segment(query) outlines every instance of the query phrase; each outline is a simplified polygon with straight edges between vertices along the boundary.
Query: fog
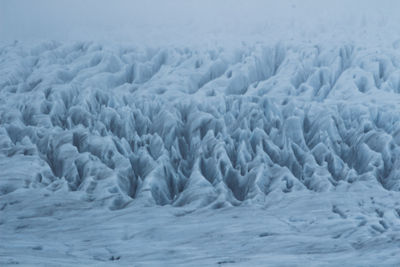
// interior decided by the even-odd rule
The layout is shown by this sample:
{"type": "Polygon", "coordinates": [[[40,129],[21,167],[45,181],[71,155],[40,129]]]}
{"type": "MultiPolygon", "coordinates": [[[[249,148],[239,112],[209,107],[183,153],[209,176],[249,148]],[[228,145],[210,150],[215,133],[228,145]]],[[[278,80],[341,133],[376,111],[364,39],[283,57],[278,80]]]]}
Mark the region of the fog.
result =
{"type": "Polygon", "coordinates": [[[284,38],[293,37],[296,33],[300,36],[310,35],[315,31],[333,31],[339,27],[345,27],[349,29],[361,25],[385,27],[391,23],[396,24],[396,12],[400,6],[399,1],[388,0],[346,1],[289,0],[285,1],[257,0],[208,0],[202,1],[186,0],[172,0],[168,1],[154,0],[139,1],[117,0],[112,1],[96,0],[60,0],[56,1],[48,0],[0,0],[0,39],[7,42],[15,40],[27,41],[38,40],[106,40],[144,42],[168,42],[182,40],[200,40],[210,38],[226,39],[228,36],[243,40],[247,40],[251,36],[262,36],[266,38],[279,36],[284,38]]]}

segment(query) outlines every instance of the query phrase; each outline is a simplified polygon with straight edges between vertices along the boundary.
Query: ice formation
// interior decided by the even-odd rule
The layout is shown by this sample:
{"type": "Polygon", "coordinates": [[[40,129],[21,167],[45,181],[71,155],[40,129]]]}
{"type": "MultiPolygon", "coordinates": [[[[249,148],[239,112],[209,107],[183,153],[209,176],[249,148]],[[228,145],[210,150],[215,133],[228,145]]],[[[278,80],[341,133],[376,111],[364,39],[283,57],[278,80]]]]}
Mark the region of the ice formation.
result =
{"type": "Polygon", "coordinates": [[[62,43],[46,42],[31,47],[15,43],[0,48],[0,193],[5,195],[19,188],[51,188],[85,192],[88,201],[105,201],[110,209],[120,209],[139,198],[150,205],[194,206],[199,207],[210,206],[215,208],[260,200],[272,192],[283,194],[308,190],[316,192],[345,191],[354,184],[396,191],[400,190],[400,116],[399,107],[400,79],[400,45],[394,42],[391,47],[369,48],[354,44],[328,45],[275,43],[270,45],[243,45],[230,49],[222,47],[208,48],[163,47],[109,46],[93,42],[62,43]]]}
{"type": "Polygon", "coordinates": [[[324,0],[205,0],[201,1],[183,0],[114,0],[0,1],[0,265],[51,266],[400,266],[400,75],[399,2],[392,0],[336,1],[324,0]]]}

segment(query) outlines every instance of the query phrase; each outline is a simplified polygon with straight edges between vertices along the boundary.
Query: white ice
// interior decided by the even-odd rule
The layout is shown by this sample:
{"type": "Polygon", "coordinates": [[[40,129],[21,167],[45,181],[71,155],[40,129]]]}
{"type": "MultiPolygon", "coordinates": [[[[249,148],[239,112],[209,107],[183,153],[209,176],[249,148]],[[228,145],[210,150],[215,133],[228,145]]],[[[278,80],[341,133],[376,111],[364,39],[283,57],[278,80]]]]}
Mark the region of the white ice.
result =
{"type": "Polygon", "coordinates": [[[249,6],[240,1],[231,5],[226,1],[197,3],[172,0],[172,7],[159,1],[151,1],[154,5],[118,1],[114,6],[101,1],[97,7],[91,0],[80,8],[76,4],[20,1],[4,1],[0,31],[3,37],[0,51],[0,265],[97,266],[121,265],[132,266],[308,266],[395,266],[400,264],[400,48],[393,8],[399,4],[389,1],[366,1],[363,9],[357,2],[343,6],[325,1],[289,1],[274,5],[270,2],[251,1],[249,6]],[[104,20],[104,14],[112,11],[114,15],[104,20]],[[35,17],[40,11],[52,16],[35,17]],[[167,7],[173,8],[172,13],[162,13],[167,7]],[[86,25],[85,30],[77,30],[79,24],[86,25]],[[63,28],[73,21],[70,31],[63,28]],[[336,16],[326,14],[329,7],[336,16]],[[64,29],[67,37],[59,37],[64,29]],[[149,20],[150,14],[159,14],[149,20]]]}

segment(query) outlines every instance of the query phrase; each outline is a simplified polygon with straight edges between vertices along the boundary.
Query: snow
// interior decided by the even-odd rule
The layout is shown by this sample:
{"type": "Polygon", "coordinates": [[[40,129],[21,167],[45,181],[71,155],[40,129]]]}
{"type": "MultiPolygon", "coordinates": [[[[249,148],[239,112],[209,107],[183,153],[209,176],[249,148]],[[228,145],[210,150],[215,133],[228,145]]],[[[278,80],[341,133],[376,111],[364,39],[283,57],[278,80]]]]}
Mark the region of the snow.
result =
{"type": "MultiPolygon", "coordinates": [[[[399,265],[400,217],[400,52],[393,19],[369,16],[369,22],[348,24],[348,19],[330,26],[328,19],[310,28],[316,18],[304,18],[304,10],[311,6],[315,12],[326,8],[311,2],[300,7],[290,24],[273,29],[279,18],[261,30],[257,28],[263,20],[249,20],[233,39],[230,28],[218,28],[240,12],[241,3],[227,7],[227,16],[213,27],[200,16],[212,3],[206,2],[190,25],[183,23],[190,17],[175,11],[176,21],[159,17],[150,23],[141,16],[136,18],[132,33],[141,38],[107,41],[91,36],[87,42],[72,28],[70,34],[83,40],[50,40],[41,36],[47,26],[33,23],[31,33],[1,29],[5,35],[0,51],[0,241],[0,264],[67,266],[78,265],[176,266],[229,265],[237,266],[294,265],[399,265]],[[221,37],[212,39],[209,31],[227,31],[221,37]],[[154,30],[166,20],[166,30],[154,30]],[[178,41],[173,39],[185,33],[189,35],[178,41]],[[196,42],[205,36],[211,37],[209,41],[196,42]],[[203,22],[203,28],[190,32],[203,22]],[[179,28],[183,33],[171,34],[179,28]],[[304,19],[304,26],[295,23],[304,19]]],[[[2,19],[11,25],[24,25],[28,18],[17,21],[8,15],[2,19]]],[[[279,11],[297,7],[293,1],[274,8],[279,11]]],[[[151,9],[148,5],[138,5],[137,13],[151,9]]],[[[105,3],[100,2],[99,13],[105,12],[105,3]]],[[[15,4],[7,2],[7,10],[14,10],[15,4]]],[[[243,13],[259,12],[249,7],[243,13]]],[[[161,13],[163,3],[153,10],[161,13]]],[[[372,1],[367,8],[371,11],[376,3],[372,1]]],[[[180,6],[181,12],[194,6],[180,6]]],[[[108,36],[102,31],[97,31],[98,36],[108,36]]],[[[110,21],[121,22],[123,16],[110,21]]],[[[54,31],[48,35],[59,39],[54,31]]],[[[60,21],[72,18],[60,16],[60,21]]],[[[251,5],[262,5],[255,0],[251,5]]]]}

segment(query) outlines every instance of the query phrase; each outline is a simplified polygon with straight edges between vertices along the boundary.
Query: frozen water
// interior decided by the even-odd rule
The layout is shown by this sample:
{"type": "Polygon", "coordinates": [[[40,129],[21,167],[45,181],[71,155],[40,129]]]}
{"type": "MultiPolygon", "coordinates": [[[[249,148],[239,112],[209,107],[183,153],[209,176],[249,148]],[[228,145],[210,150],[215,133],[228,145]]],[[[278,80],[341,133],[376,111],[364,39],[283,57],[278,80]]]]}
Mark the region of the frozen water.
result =
{"type": "Polygon", "coordinates": [[[85,264],[120,257],[119,261],[149,263],[192,264],[225,262],[229,264],[261,264],[265,261],[260,245],[272,238],[268,254],[291,256],[284,260],[273,259],[270,264],[305,262],[309,253],[324,253],[321,264],[339,255],[361,264],[368,262],[365,258],[354,261],[359,254],[373,249],[387,257],[387,263],[398,263],[392,255],[399,237],[400,141],[398,70],[400,60],[398,48],[372,50],[354,45],[330,46],[305,45],[301,47],[283,44],[242,46],[232,50],[218,49],[183,49],[178,47],[144,48],[83,43],[68,44],[47,42],[34,46],[15,44],[2,47],[1,52],[1,173],[2,237],[9,241],[23,234],[26,244],[16,240],[2,244],[4,263],[16,262],[36,264],[42,263],[41,254],[53,255],[52,264],[80,263],[85,264]],[[218,242],[205,234],[216,237],[227,235],[224,244],[211,260],[199,255],[211,251],[186,252],[178,237],[182,230],[191,246],[198,247],[203,242],[218,242]],[[157,235],[157,243],[173,244],[177,257],[166,258],[161,247],[159,252],[145,247],[132,254],[124,247],[150,241],[157,235]],[[240,255],[227,253],[231,241],[235,252],[249,237],[258,249],[249,254],[244,249],[240,255]],[[101,238],[94,233],[104,230],[103,219],[121,216],[101,238]],[[89,251],[80,253],[86,243],[73,244],[70,235],[87,236],[89,251]],[[193,227],[181,225],[204,219],[211,220],[193,234],[193,227]],[[47,231],[56,231],[56,241],[63,239],[64,245],[51,245],[47,231]],[[32,246],[32,255],[24,259],[19,252],[32,246]],[[160,229],[161,225],[174,222],[176,230],[160,229]],[[223,230],[225,224],[238,217],[240,221],[223,230]],[[78,231],[80,224],[101,224],[78,231]],[[388,242],[388,248],[371,246],[377,242],[388,242]],[[252,229],[246,225],[255,214],[252,229]],[[324,245],[316,238],[324,238],[330,241],[324,245]],[[158,220],[152,212],[166,216],[158,220]],[[101,242],[96,249],[91,242],[101,242]],[[64,249],[72,254],[62,256],[64,249]]]}
{"type": "MultiPolygon", "coordinates": [[[[393,30],[384,19],[381,26],[356,26],[361,30],[348,40],[349,29],[340,28],[334,32],[317,34],[322,38],[307,39],[314,34],[310,29],[304,37],[272,39],[230,43],[231,37],[213,43],[186,41],[161,43],[155,36],[153,44],[144,42],[76,41],[5,41],[0,50],[0,261],[3,265],[19,263],[27,265],[108,265],[113,263],[131,266],[190,265],[331,265],[346,264],[367,266],[399,264],[400,218],[400,41],[387,32],[393,30]],[[364,29],[381,29],[374,38],[364,29]]],[[[170,25],[168,33],[188,17],[182,16],[170,25]]],[[[247,29],[259,24],[256,20],[248,22],[247,29]]],[[[22,35],[4,30],[6,37],[22,35]]],[[[15,7],[8,2],[8,11],[15,7]]],[[[14,21],[5,15],[5,22],[14,21]]]]}
{"type": "Polygon", "coordinates": [[[17,166],[3,169],[1,192],[9,193],[23,185],[30,188],[41,188],[62,180],[71,191],[84,191],[94,199],[108,199],[110,208],[119,209],[138,197],[157,205],[208,205],[219,199],[226,205],[238,205],[244,201],[255,201],[274,191],[287,193],[306,190],[321,192],[336,190],[358,183],[395,191],[400,190],[399,163],[400,155],[399,90],[397,83],[397,69],[400,64],[397,49],[372,52],[352,45],[327,47],[311,45],[300,48],[279,43],[272,46],[243,46],[234,50],[194,50],[175,48],[142,49],[134,47],[109,47],[94,43],[61,44],[52,42],[29,48],[18,44],[2,47],[1,133],[2,165],[17,166]]]}

